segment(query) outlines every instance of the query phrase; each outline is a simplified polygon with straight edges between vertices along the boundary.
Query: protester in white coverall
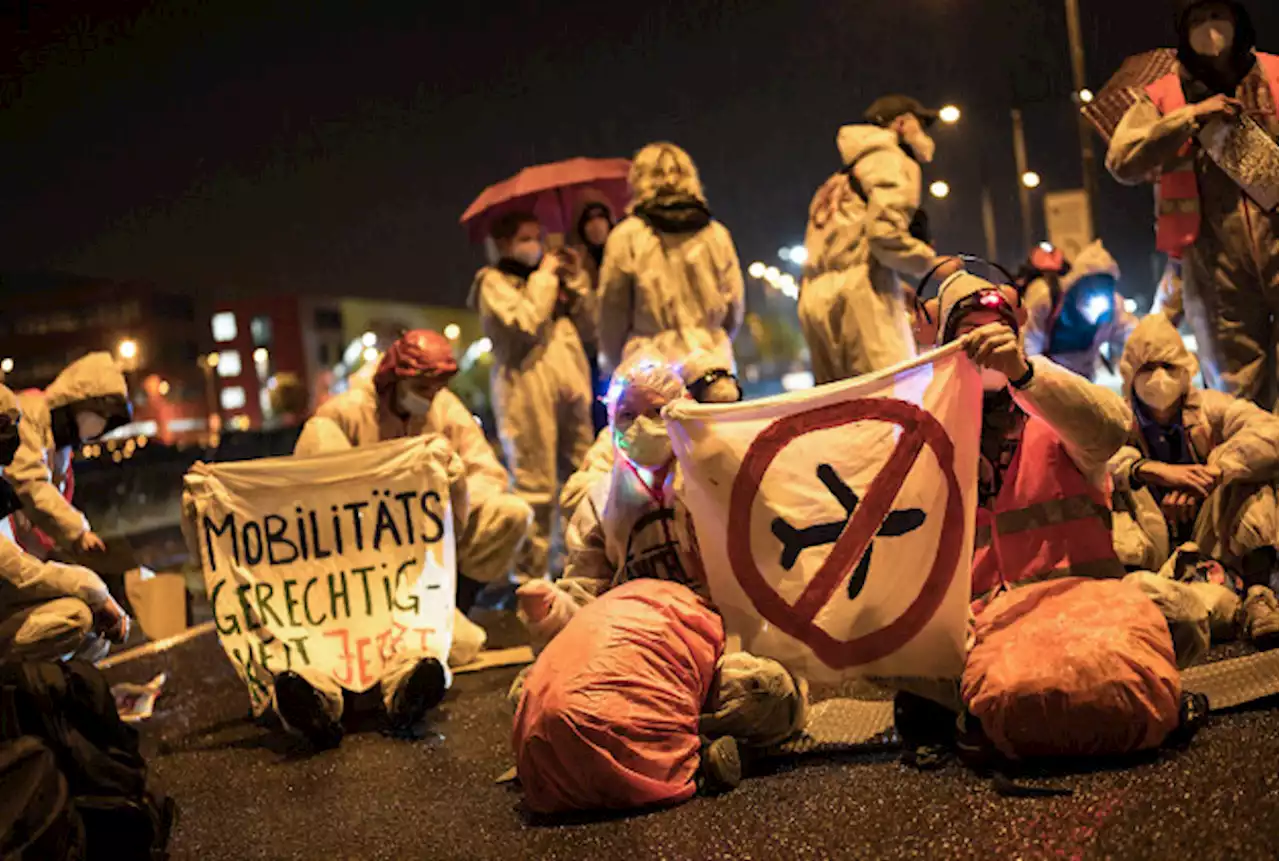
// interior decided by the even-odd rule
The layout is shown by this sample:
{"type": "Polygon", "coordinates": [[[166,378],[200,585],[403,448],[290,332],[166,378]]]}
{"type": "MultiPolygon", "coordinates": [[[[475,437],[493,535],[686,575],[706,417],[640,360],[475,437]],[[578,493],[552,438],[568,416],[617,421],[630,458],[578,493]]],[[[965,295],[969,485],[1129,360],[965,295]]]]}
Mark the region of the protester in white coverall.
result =
{"type": "Polygon", "coordinates": [[[847,125],[838,130],[837,145],[843,167],[820,187],[811,202],[805,241],[807,256],[797,309],[810,354],[815,381],[819,384],[853,377],[896,364],[915,355],[915,344],[906,312],[900,275],[914,280],[923,276],[935,263],[935,249],[911,233],[911,225],[921,200],[921,164],[931,162],[935,144],[925,131],[937,115],[912,98],[891,94],[875,101],[865,114],[868,125],[847,125]]]}
{"type": "Polygon", "coordinates": [[[1098,239],[1078,252],[1065,275],[1055,279],[1052,274],[1033,279],[1027,286],[1022,301],[1027,313],[1024,345],[1028,355],[1042,355],[1090,380],[1095,378],[1104,345],[1108,352],[1106,360],[1114,370],[1129,334],[1137,324],[1137,318],[1125,309],[1123,298],[1115,288],[1121,273],[1117,263],[1098,239]]]}
{"type": "Polygon", "coordinates": [[[1105,164],[1116,179],[1127,185],[1158,181],[1157,248],[1181,258],[1184,304],[1210,384],[1222,391],[1251,400],[1267,410],[1277,406],[1277,209],[1260,206],[1214,162],[1199,140],[1201,129],[1244,112],[1274,141],[1278,138],[1276,57],[1254,51],[1255,30],[1243,3],[1220,0],[1180,0],[1177,4],[1178,64],[1170,76],[1152,83],[1121,119],[1110,141],[1105,164]]]}
{"type": "Polygon", "coordinates": [[[469,505],[465,528],[457,540],[459,614],[455,618],[454,646],[449,659],[454,666],[469,662],[484,644],[484,631],[464,617],[483,585],[509,573],[528,530],[532,514],[528,503],[508,490],[509,478],[471,413],[446,386],[458,369],[448,340],[434,331],[416,330],[407,333],[389,347],[371,381],[356,381],[350,390],[327,401],[305,425],[295,448],[295,454],[306,455],[434,432],[447,440],[464,464],[469,505]]]}
{"type": "MultiPolygon", "coordinates": [[[[525,584],[518,591],[518,611],[538,652],[565,626],[579,608],[613,587],[638,577],[679,581],[709,599],[688,516],[678,497],[679,474],[661,408],[684,394],[682,381],[657,353],[633,354],[614,375],[607,400],[616,455],[612,469],[596,483],[576,511],[567,533],[568,559],[563,579],[525,584]]],[[[808,687],[775,661],[740,652],[723,656],[717,667],[717,680],[699,723],[701,735],[718,741],[705,755],[723,782],[727,771],[737,775],[726,781],[733,785],[741,776],[736,742],[761,747],[783,741],[803,725],[808,687]]],[[[519,678],[510,695],[518,701],[519,678]]]]}
{"type": "Polygon", "coordinates": [[[84,552],[105,550],[105,544],[91,529],[86,517],[64,495],[75,449],[129,422],[132,415],[125,378],[109,353],[95,352],[80,358],[65,368],[43,392],[24,392],[17,396],[23,419],[20,426],[21,444],[5,474],[22,503],[22,512],[13,516],[14,536],[25,549],[44,559],[50,549],[35,530],[67,549],[84,552]]]}
{"type": "Polygon", "coordinates": [[[1131,337],[1119,365],[1125,392],[1136,416],[1129,443],[1111,459],[1109,468],[1117,493],[1133,517],[1117,519],[1116,545],[1129,566],[1156,572],[1178,544],[1220,561],[1241,574],[1247,587],[1245,633],[1255,640],[1277,629],[1275,597],[1269,584],[1276,572],[1278,542],[1276,485],[1280,437],[1275,416],[1242,399],[1193,386],[1198,364],[1165,316],[1158,314],[1145,317],[1131,337]]]}
{"type": "Polygon", "coordinates": [[[626,218],[614,228],[606,243],[600,278],[600,353],[604,370],[611,372],[632,352],[651,348],[670,361],[679,361],[698,348],[712,351],[733,368],[732,341],[744,320],[744,280],[732,238],[724,225],[712,218],[694,162],[682,148],[669,143],[652,143],[642,148],[634,157],[629,179],[632,197],[626,218]]]}
{"type": "Polygon", "coordinates": [[[479,270],[468,301],[479,312],[485,333],[492,340],[494,359],[490,386],[499,432],[515,482],[515,491],[533,510],[532,526],[517,567],[522,580],[545,577],[548,572],[548,553],[559,477],[571,474],[581,463],[593,439],[592,407],[593,385],[580,334],[595,330],[596,298],[577,253],[568,248],[544,254],[539,223],[530,213],[511,213],[496,221],[490,231],[501,258],[496,264],[479,270]]]}
{"type": "MultiPolygon", "coordinates": [[[[719,353],[699,350],[678,365],[687,393],[701,403],[730,403],[742,400],[742,391],[735,375],[719,353]]],[[[578,470],[566,480],[560,496],[560,509],[566,535],[569,522],[581,502],[598,479],[611,471],[615,457],[614,433],[612,427],[605,427],[597,437],[578,470]]]]}
{"type": "MultiPolygon", "coordinates": [[[[129,619],[97,574],[81,566],[43,561],[23,551],[0,528],[0,660],[53,660],[72,657],[95,661],[105,656],[110,642],[124,642],[129,632],[129,619]]],[[[0,384],[0,468],[9,466],[18,450],[22,419],[17,400],[10,390],[0,384]]],[[[0,520],[18,509],[20,500],[5,479],[0,477],[0,520]]]]}

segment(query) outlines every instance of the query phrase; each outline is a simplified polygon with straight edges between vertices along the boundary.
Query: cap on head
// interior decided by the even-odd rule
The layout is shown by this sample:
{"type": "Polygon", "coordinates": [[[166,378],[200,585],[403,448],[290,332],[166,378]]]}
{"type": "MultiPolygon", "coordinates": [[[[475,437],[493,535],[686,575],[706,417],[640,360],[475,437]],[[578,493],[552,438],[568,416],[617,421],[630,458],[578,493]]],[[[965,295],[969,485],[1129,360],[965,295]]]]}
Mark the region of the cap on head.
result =
{"type": "Polygon", "coordinates": [[[420,329],[407,332],[393,343],[381,360],[373,378],[375,389],[382,390],[393,385],[400,379],[426,376],[446,380],[458,372],[458,367],[449,341],[441,334],[431,330],[420,329]]]}
{"type": "Polygon", "coordinates": [[[609,419],[612,424],[620,403],[633,397],[669,402],[680,398],[684,392],[684,386],[680,377],[660,355],[639,352],[625,360],[613,374],[605,398],[609,419]]]}
{"type": "Polygon", "coordinates": [[[1019,300],[1015,288],[1009,285],[998,285],[962,270],[944,281],[940,288],[933,316],[938,326],[937,344],[942,345],[954,339],[965,315],[972,311],[986,311],[996,313],[1018,333],[1021,326],[1019,300]]]}
{"type": "Polygon", "coordinates": [[[886,127],[903,114],[909,113],[916,116],[922,127],[928,128],[937,118],[938,112],[926,107],[913,97],[901,94],[889,94],[876,99],[864,113],[864,119],[879,126],[886,127]]]}

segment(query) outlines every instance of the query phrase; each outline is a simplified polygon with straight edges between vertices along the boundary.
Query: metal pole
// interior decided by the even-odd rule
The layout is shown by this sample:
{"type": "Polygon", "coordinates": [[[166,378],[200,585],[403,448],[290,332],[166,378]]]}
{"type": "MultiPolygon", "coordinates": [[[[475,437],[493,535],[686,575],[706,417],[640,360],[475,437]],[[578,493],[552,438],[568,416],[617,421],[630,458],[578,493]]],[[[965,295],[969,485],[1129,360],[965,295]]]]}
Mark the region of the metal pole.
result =
{"type": "Polygon", "coordinates": [[[986,246],[986,256],[989,261],[996,261],[998,256],[997,249],[997,240],[993,201],[989,188],[984,185],[981,194],[982,222],[986,246]]]}
{"type": "Polygon", "coordinates": [[[1015,108],[1011,110],[1015,161],[1021,213],[1023,246],[1020,254],[1028,254],[1033,241],[1033,233],[1031,199],[1031,192],[1022,179],[1028,169],[1021,111],[1015,108]]]}
{"type": "Polygon", "coordinates": [[[1089,220],[1089,239],[1093,239],[1093,231],[1096,219],[1097,184],[1092,134],[1078,102],[1079,93],[1086,87],[1084,50],[1082,44],[1079,5],[1078,0],[1065,0],[1065,7],[1072,66],[1073,84],[1075,92],[1076,116],[1082,163],[1083,184],[1089,220]]]}

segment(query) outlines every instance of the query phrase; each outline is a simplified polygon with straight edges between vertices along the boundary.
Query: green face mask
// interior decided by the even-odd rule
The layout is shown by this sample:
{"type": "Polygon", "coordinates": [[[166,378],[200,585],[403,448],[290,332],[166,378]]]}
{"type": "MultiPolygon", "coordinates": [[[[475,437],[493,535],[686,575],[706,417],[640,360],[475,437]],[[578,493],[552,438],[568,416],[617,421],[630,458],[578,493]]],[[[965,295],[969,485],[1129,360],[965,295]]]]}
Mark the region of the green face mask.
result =
{"type": "Polygon", "coordinates": [[[671,442],[664,421],[640,415],[625,431],[620,432],[615,431],[615,444],[635,465],[649,469],[656,469],[666,465],[673,456],[671,442]]]}

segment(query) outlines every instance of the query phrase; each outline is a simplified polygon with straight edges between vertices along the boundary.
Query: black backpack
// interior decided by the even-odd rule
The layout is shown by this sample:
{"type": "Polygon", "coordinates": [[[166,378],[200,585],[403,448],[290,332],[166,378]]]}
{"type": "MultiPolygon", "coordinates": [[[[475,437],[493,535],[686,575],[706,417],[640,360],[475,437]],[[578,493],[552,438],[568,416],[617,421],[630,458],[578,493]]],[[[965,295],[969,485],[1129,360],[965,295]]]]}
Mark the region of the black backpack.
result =
{"type": "Polygon", "coordinates": [[[118,859],[122,861],[163,861],[176,812],[174,801],[148,788],[146,764],[140,753],[137,732],[119,718],[108,683],[95,667],[82,661],[62,662],[22,662],[0,665],[0,740],[26,735],[37,737],[51,750],[86,834],[86,859],[118,859]]]}
{"type": "Polygon", "coordinates": [[[82,823],[71,801],[64,776],[58,768],[54,755],[41,740],[31,735],[0,742],[0,858],[4,861],[80,861],[84,856],[84,835],[82,823]]]}

